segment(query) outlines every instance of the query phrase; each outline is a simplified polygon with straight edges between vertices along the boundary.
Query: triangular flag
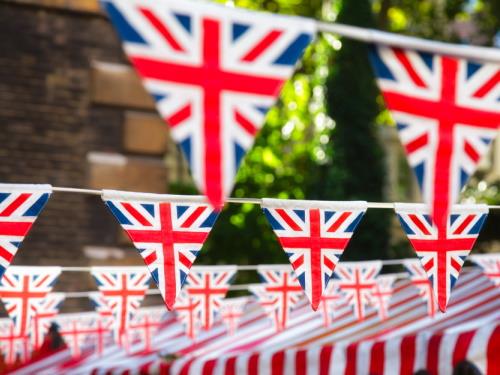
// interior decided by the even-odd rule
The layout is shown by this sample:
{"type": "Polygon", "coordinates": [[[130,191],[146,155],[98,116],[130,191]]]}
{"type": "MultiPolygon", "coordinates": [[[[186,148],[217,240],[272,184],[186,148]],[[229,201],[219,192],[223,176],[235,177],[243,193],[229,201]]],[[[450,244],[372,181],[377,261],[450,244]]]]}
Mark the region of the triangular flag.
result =
{"type": "Polygon", "coordinates": [[[48,296],[61,272],[61,267],[41,267],[11,266],[5,272],[0,282],[0,298],[3,302],[6,310],[9,316],[13,321],[16,329],[16,333],[20,335],[24,335],[30,332],[30,326],[38,308],[42,305],[46,297],[48,296]]]}
{"type": "Polygon", "coordinates": [[[140,308],[135,314],[130,324],[129,331],[132,337],[131,341],[133,342],[138,338],[144,345],[144,349],[146,352],[150,352],[152,347],[152,340],[154,335],[158,330],[162,323],[167,312],[163,306],[156,306],[152,307],[140,308]]]}
{"type": "Polygon", "coordinates": [[[196,258],[217,218],[217,212],[200,196],[183,196],[133,193],[104,190],[103,195],[103,200],[122,226],[141,255],[159,289],[168,309],[172,310],[176,299],[196,258]]]}
{"type": "Polygon", "coordinates": [[[100,294],[111,310],[113,314],[113,329],[115,337],[115,342],[122,346],[128,346],[127,333],[133,315],[137,310],[142,302],[149,286],[150,278],[147,270],[142,267],[91,267],[91,273],[96,281],[100,294]]]}
{"type": "Polygon", "coordinates": [[[236,331],[238,327],[240,320],[243,315],[245,307],[249,301],[249,297],[240,297],[236,298],[230,298],[223,300],[221,309],[220,310],[220,314],[224,323],[226,324],[228,331],[228,335],[233,335],[236,331]]]}
{"type": "Polygon", "coordinates": [[[0,184],[0,279],[9,265],[10,265],[19,247],[48,200],[52,190],[51,185],[0,184]]]}
{"type": "Polygon", "coordinates": [[[112,318],[113,313],[105,297],[99,292],[92,292],[88,296],[94,309],[103,319],[107,319],[112,318]]]}
{"type": "Polygon", "coordinates": [[[470,256],[470,260],[475,263],[483,269],[483,272],[496,286],[500,287],[500,254],[496,253],[490,254],[476,254],[470,256]]]}
{"type": "Polygon", "coordinates": [[[333,318],[337,310],[339,303],[343,301],[344,297],[340,291],[339,285],[338,281],[334,280],[330,280],[321,298],[321,302],[319,308],[321,310],[323,318],[324,326],[328,327],[332,324],[333,318]]]}
{"type": "Polygon", "coordinates": [[[437,309],[437,304],[435,296],[432,289],[432,285],[429,279],[425,270],[423,269],[422,264],[419,259],[407,259],[403,261],[404,268],[408,271],[411,284],[417,288],[421,297],[426,301],[427,307],[428,316],[433,317],[435,316],[437,309]]]}
{"type": "Polygon", "coordinates": [[[201,310],[198,306],[201,304],[201,300],[196,300],[192,297],[184,289],[179,295],[176,301],[174,308],[178,321],[184,325],[186,335],[191,339],[194,339],[198,333],[201,326],[201,310]]]}
{"type": "Polygon", "coordinates": [[[334,270],[353,233],[367,208],[367,202],[337,202],[294,200],[262,199],[262,207],[266,216],[288,257],[293,269],[311,304],[313,310],[317,310],[328,281],[332,278],[334,270]]]}
{"type": "Polygon", "coordinates": [[[263,283],[262,285],[253,286],[249,289],[257,298],[257,300],[264,310],[273,320],[275,327],[278,332],[283,330],[287,327],[291,308],[300,300],[304,293],[301,286],[293,272],[288,265],[264,265],[258,266],[257,271],[263,283]]]}
{"type": "Polygon", "coordinates": [[[201,303],[197,306],[201,315],[202,329],[207,330],[212,327],[216,315],[219,311],[233,279],[236,274],[237,267],[232,265],[226,266],[198,266],[194,267],[188,277],[188,282],[184,288],[190,297],[196,302],[201,303]]]}
{"type": "Polygon", "coordinates": [[[407,155],[409,163],[414,170],[426,203],[432,206],[430,214],[436,224],[444,226],[453,204],[458,200],[460,192],[476,169],[481,157],[485,154],[500,128],[500,108],[498,100],[500,85],[500,64],[493,62],[480,62],[414,50],[409,50],[380,45],[372,47],[371,59],[385,102],[397,124],[399,135],[407,155]]]}
{"type": "Polygon", "coordinates": [[[20,362],[24,362],[29,356],[29,338],[27,333],[22,335],[16,332],[15,326],[13,322],[10,318],[0,318],[0,352],[3,357],[3,360],[6,365],[13,365],[19,357],[20,362]]]}
{"type": "Polygon", "coordinates": [[[49,293],[45,299],[36,307],[36,312],[32,320],[32,328],[30,331],[31,337],[31,341],[35,350],[38,350],[42,343],[49,329],[52,322],[54,321],[65,298],[65,293],[49,293]]]}
{"type": "Polygon", "coordinates": [[[342,262],[337,265],[334,275],[341,291],[345,296],[347,303],[353,306],[355,316],[359,320],[363,320],[365,316],[365,311],[366,305],[370,304],[373,297],[373,289],[376,283],[376,279],[382,267],[382,261],[360,261],[358,262],[342,262]]]}
{"type": "Polygon", "coordinates": [[[393,285],[397,278],[395,275],[380,275],[376,278],[371,297],[371,305],[377,309],[380,320],[383,321],[387,319],[389,315],[388,313],[390,304],[390,300],[392,296],[393,292],[393,285]]]}
{"type": "Polygon", "coordinates": [[[158,111],[170,127],[172,136],[183,151],[196,184],[215,208],[220,209],[232,189],[240,163],[253,142],[258,131],[262,126],[267,112],[276,100],[285,81],[290,78],[303,51],[312,40],[316,31],[316,23],[312,20],[243,10],[200,1],[179,0],[102,0],[103,5],[123,42],[125,52],[142,79],[145,87],[155,100],[158,111]]]}
{"type": "Polygon", "coordinates": [[[431,283],[440,311],[445,312],[452,288],[459,276],[463,263],[472,249],[488,213],[488,207],[484,205],[454,205],[449,215],[444,226],[436,226],[431,223],[429,206],[422,204],[411,204],[395,203],[395,210],[399,218],[400,222],[424,268],[431,283]]]}

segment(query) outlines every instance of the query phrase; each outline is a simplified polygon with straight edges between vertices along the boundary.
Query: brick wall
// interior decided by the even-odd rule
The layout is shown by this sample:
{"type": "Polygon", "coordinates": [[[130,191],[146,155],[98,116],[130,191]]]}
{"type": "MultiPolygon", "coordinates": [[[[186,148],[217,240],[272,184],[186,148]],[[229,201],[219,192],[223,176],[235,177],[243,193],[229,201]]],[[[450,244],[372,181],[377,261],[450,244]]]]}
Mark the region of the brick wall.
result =
{"type": "MultiPolygon", "coordinates": [[[[137,77],[127,63],[116,35],[108,21],[99,11],[96,0],[19,0],[0,3],[0,86],[0,182],[23,183],[48,183],[58,186],[109,188],[154,192],[167,192],[168,174],[165,159],[168,149],[176,155],[177,151],[171,144],[161,119],[156,115],[151,98],[144,91],[137,77]]],[[[104,207],[99,197],[55,192],[15,258],[14,265],[46,265],[83,266],[95,264],[143,264],[139,256],[126,240],[117,224],[104,207]]],[[[93,289],[95,285],[87,274],[64,273],[57,289],[68,291],[93,289]]],[[[69,310],[86,302],[71,300],[65,303],[65,308],[69,310]]]]}

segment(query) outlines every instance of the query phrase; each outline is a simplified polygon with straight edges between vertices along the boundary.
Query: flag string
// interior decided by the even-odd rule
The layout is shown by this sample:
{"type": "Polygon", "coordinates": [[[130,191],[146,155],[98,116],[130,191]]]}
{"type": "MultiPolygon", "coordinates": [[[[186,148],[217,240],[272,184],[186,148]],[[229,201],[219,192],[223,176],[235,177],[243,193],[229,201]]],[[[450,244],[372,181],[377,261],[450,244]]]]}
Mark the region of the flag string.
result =
{"type": "MultiPolygon", "coordinates": [[[[101,196],[103,192],[102,190],[92,189],[77,188],[65,187],[57,187],[53,186],[52,191],[56,192],[71,193],[92,195],[101,196]]],[[[262,203],[262,199],[258,198],[241,198],[231,197],[226,199],[226,202],[236,204],[254,204],[259,205],[262,203]]],[[[367,207],[374,209],[394,209],[395,202],[367,202],[367,207]]],[[[488,205],[488,209],[500,209],[500,205],[488,205]]]]}

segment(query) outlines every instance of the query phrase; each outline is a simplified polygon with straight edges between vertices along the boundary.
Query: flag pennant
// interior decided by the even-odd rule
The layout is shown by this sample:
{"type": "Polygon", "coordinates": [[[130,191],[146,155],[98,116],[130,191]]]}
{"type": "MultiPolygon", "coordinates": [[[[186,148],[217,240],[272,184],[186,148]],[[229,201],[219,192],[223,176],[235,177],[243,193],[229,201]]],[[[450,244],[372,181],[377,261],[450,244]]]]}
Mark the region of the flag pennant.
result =
{"type": "Polygon", "coordinates": [[[156,307],[152,307],[142,308],[137,311],[131,322],[129,331],[132,336],[132,343],[138,339],[144,344],[144,348],[146,352],[150,352],[152,347],[152,340],[154,335],[161,325],[166,313],[164,306],[156,307]]]}
{"type": "Polygon", "coordinates": [[[152,96],[156,103],[157,110],[170,127],[172,137],[182,149],[196,184],[215,208],[220,209],[232,189],[237,171],[243,158],[252,145],[258,130],[262,127],[266,114],[275,101],[284,82],[290,78],[303,51],[312,40],[316,31],[315,22],[308,19],[248,11],[199,1],[157,0],[102,0],[103,5],[123,42],[124,51],[142,79],[146,89],[152,96]]]}
{"type": "Polygon", "coordinates": [[[205,330],[210,329],[214,323],[216,314],[218,314],[228,290],[237,270],[236,266],[229,265],[227,266],[198,266],[194,267],[188,277],[188,282],[184,288],[190,297],[196,302],[201,302],[197,307],[200,313],[201,327],[205,330]]]}
{"type": "Polygon", "coordinates": [[[7,313],[14,323],[16,334],[20,336],[27,335],[30,331],[33,317],[51,291],[55,283],[61,272],[61,267],[41,267],[11,266],[5,272],[0,282],[0,298],[4,304],[7,313]]]}
{"type": "Polygon", "coordinates": [[[249,301],[249,297],[240,297],[236,298],[232,298],[223,300],[220,312],[223,321],[226,325],[228,330],[229,335],[233,335],[236,331],[238,327],[240,320],[243,315],[245,307],[249,301]]]}
{"type": "Polygon", "coordinates": [[[450,297],[451,291],[458,277],[464,262],[473,247],[488,213],[488,207],[484,205],[454,205],[444,225],[437,226],[432,224],[429,207],[424,204],[411,204],[395,203],[395,209],[401,224],[421,263],[430,281],[440,310],[444,313],[450,297]]]}
{"type": "Polygon", "coordinates": [[[304,293],[302,288],[298,280],[288,265],[284,266],[276,265],[264,265],[258,266],[257,271],[263,283],[249,289],[256,297],[259,303],[267,314],[272,318],[278,332],[284,330],[287,326],[291,309],[300,299],[304,293]]]}
{"type": "Polygon", "coordinates": [[[112,318],[113,313],[105,297],[99,292],[93,292],[89,294],[89,299],[94,309],[103,319],[107,319],[112,318]]]}
{"type": "Polygon", "coordinates": [[[10,265],[19,247],[48,200],[52,190],[51,185],[28,185],[6,184],[0,184],[0,279],[9,265],[10,265]]]}
{"type": "Polygon", "coordinates": [[[429,279],[425,270],[423,269],[422,264],[419,259],[408,259],[403,262],[404,267],[408,271],[411,284],[417,288],[421,297],[426,301],[427,305],[428,316],[433,317],[435,316],[437,309],[437,304],[435,296],[432,289],[432,285],[429,279]]]}
{"type": "Polygon", "coordinates": [[[444,226],[453,204],[457,202],[460,192],[476,169],[481,157],[486,153],[500,126],[500,107],[498,103],[500,92],[500,64],[492,62],[482,63],[442,55],[378,45],[372,48],[370,56],[378,82],[388,108],[397,124],[398,132],[409,162],[417,177],[425,202],[432,206],[430,215],[437,224],[444,226]]]}
{"type": "Polygon", "coordinates": [[[44,338],[48,331],[52,322],[54,321],[65,298],[65,293],[49,293],[41,303],[36,306],[36,311],[33,317],[32,322],[30,335],[32,344],[34,349],[38,350],[43,342],[44,338]]]}
{"type": "Polygon", "coordinates": [[[484,273],[496,286],[500,286],[500,254],[479,254],[470,256],[470,260],[482,268],[484,273]]]}
{"type": "Polygon", "coordinates": [[[102,298],[112,311],[113,317],[112,327],[114,332],[115,342],[124,347],[128,346],[128,340],[127,332],[132,318],[142,302],[149,285],[150,279],[148,271],[141,267],[91,267],[91,273],[95,280],[102,298]]]}
{"type": "Polygon", "coordinates": [[[172,310],[176,299],[187,277],[194,262],[217,218],[218,214],[201,196],[183,196],[133,193],[104,190],[103,197],[105,203],[127,233],[142,257],[159,289],[168,309],[172,310]]]}
{"type": "Polygon", "coordinates": [[[376,278],[371,297],[371,305],[377,309],[379,317],[381,321],[385,321],[389,315],[388,313],[390,304],[390,300],[392,296],[393,292],[393,285],[397,277],[389,274],[390,275],[380,275],[376,278]]]}
{"type": "Polygon", "coordinates": [[[345,299],[340,291],[339,284],[337,280],[331,279],[328,284],[321,298],[321,302],[319,307],[322,314],[325,327],[329,327],[332,323],[332,317],[334,317],[338,307],[338,305],[345,299]]]}
{"type": "Polygon", "coordinates": [[[281,244],[313,309],[317,310],[326,287],[342,254],[367,208],[367,202],[337,202],[269,199],[262,199],[262,206],[266,216],[281,244]]]}
{"type": "Polygon", "coordinates": [[[184,325],[186,335],[191,339],[194,339],[197,335],[201,326],[201,308],[199,308],[202,301],[200,300],[195,300],[189,293],[184,290],[182,290],[177,299],[174,308],[178,321],[184,325]]]}
{"type": "Polygon", "coordinates": [[[17,332],[13,322],[10,318],[2,318],[0,321],[0,355],[3,355],[3,360],[6,365],[11,365],[15,363],[18,358],[22,363],[29,357],[29,338],[27,333],[21,335],[17,332]]]}
{"type": "Polygon", "coordinates": [[[360,262],[342,262],[337,265],[335,272],[335,277],[339,285],[340,290],[345,296],[347,303],[353,306],[355,316],[359,320],[364,320],[366,305],[370,304],[373,298],[373,292],[377,277],[382,267],[382,261],[362,261],[360,262]]]}

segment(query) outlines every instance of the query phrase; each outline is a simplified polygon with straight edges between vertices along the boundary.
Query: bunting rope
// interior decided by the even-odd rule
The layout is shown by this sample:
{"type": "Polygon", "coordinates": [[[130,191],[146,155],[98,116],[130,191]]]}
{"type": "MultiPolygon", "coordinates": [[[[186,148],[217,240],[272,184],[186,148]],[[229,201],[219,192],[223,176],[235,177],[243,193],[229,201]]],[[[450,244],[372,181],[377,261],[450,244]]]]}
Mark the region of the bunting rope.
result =
{"type": "MultiPolygon", "coordinates": [[[[52,186],[52,191],[56,192],[71,193],[91,195],[102,196],[103,192],[102,190],[92,189],[77,188],[67,187],[58,187],[52,186]]],[[[225,199],[227,203],[240,204],[252,204],[261,205],[263,200],[260,198],[238,198],[233,197],[225,199]]],[[[367,202],[367,207],[374,209],[395,209],[395,202],[367,202]]],[[[500,209],[500,205],[488,205],[488,209],[500,209]]]]}

